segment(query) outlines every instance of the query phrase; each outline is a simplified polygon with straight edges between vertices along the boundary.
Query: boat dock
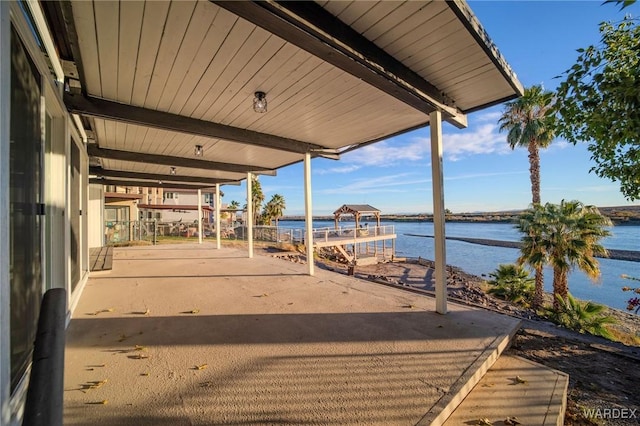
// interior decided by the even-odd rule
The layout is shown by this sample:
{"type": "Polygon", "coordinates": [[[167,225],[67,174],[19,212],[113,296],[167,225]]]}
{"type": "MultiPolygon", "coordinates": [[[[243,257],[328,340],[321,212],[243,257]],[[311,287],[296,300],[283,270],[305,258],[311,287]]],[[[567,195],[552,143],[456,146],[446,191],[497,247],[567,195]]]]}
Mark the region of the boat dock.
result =
{"type": "Polygon", "coordinates": [[[391,260],[395,254],[395,238],[396,240],[395,227],[392,225],[383,226],[347,227],[314,229],[313,235],[314,248],[333,247],[338,251],[351,263],[362,265],[376,262],[381,258],[391,260]]]}

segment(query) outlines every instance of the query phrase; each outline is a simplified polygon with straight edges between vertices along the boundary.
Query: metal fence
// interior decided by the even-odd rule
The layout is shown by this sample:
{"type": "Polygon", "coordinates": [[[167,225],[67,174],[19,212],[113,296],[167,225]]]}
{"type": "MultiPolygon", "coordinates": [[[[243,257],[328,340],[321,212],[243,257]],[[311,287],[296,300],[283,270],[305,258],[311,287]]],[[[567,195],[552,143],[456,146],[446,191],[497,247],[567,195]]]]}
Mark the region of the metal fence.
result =
{"type": "MultiPolygon", "coordinates": [[[[198,223],[172,222],[160,222],[156,220],[141,220],[137,221],[105,221],[104,245],[114,245],[134,241],[148,241],[155,245],[159,240],[174,240],[198,238],[198,223]]],[[[304,239],[304,230],[271,226],[253,226],[253,237],[254,241],[272,242],[276,243],[281,242],[296,244],[303,243],[304,239]]],[[[221,224],[221,238],[227,240],[247,240],[247,230],[245,225],[235,223],[233,224],[221,224]]],[[[216,238],[215,228],[212,224],[207,223],[203,225],[203,238],[207,239],[216,238]]]]}

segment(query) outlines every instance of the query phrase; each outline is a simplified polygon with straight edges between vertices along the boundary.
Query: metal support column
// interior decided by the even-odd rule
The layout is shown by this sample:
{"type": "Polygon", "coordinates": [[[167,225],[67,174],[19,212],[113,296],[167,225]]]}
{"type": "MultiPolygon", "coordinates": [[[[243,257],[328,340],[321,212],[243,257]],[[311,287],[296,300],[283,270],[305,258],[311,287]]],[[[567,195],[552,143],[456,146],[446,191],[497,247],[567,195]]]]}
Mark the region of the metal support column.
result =
{"type": "Polygon", "coordinates": [[[253,259],[253,210],[252,187],[252,174],[250,171],[247,175],[247,213],[246,222],[248,249],[248,257],[253,259]]]}
{"type": "Polygon", "coordinates": [[[198,201],[198,243],[202,245],[202,235],[203,231],[202,220],[202,194],[201,189],[197,189],[198,201]]]}
{"type": "Polygon", "coordinates": [[[220,228],[221,224],[220,225],[221,214],[220,191],[220,184],[215,184],[215,219],[216,241],[216,248],[221,250],[221,232],[220,228]]]}
{"type": "Polygon", "coordinates": [[[432,179],[433,205],[434,238],[435,250],[435,282],[436,304],[436,312],[443,314],[447,313],[446,261],[445,232],[445,214],[443,181],[442,158],[442,119],[440,111],[434,111],[430,115],[432,179]]]}
{"type": "Polygon", "coordinates": [[[305,239],[308,273],[311,277],[315,273],[314,269],[313,244],[313,225],[311,183],[311,157],[309,152],[306,152],[304,159],[304,178],[305,200],[305,224],[306,234],[305,239]]]}

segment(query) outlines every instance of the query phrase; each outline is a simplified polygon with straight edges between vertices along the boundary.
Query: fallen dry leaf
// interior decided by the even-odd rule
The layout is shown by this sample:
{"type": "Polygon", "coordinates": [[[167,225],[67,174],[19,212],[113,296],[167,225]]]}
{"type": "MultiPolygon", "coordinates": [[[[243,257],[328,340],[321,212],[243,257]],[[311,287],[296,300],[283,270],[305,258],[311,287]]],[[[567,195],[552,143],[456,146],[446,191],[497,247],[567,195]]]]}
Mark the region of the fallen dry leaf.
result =
{"type": "Polygon", "coordinates": [[[523,384],[527,383],[527,381],[523,379],[519,376],[516,376],[514,380],[515,382],[515,383],[519,384],[523,384]]]}
{"type": "Polygon", "coordinates": [[[208,366],[208,364],[204,364],[197,366],[199,365],[194,366],[193,370],[202,370],[207,368],[208,366]]]}
{"type": "Polygon", "coordinates": [[[193,309],[189,311],[186,311],[180,313],[187,314],[197,314],[201,311],[200,310],[196,308],[197,309],[193,309]]]}
{"type": "Polygon", "coordinates": [[[134,350],[137,351],[146,351],[147,349],[146,347],[139,345],[135,345],[135,346],[134,350]]]}
{"type": "Polygon", "coordinates": [[[93,390],[97,389],[101,387],[106,383],[108,382],[108,378],[100,381],[90,381],[86,383],[81,386],[81,390],[86,393],[89,390],[93,390]]]}
{"type": "Polygon", "coordinates": [[[149,358],[149,356],[145,354],[134,354],[136,355],[132,355],[128,356],[128,358],[133,359],[145,359],[149,358]]]}
{"type": "Polygon", "coordinates": [[[477,421],[476,425],[481,426],[493,426],[493,423],[487,418],[481,418],[477,421]]]}
{"type": "Polygon", "coordinates": [[[504,420],[504,424],[512,426],[518,425],[522,424],[518,421],[517,417],[513,416],[515,417],[508,417],[504,420]]]}
{"type": "Polygon", "coordinates": [[[88,313],[87,315],[91,315],[94,316],[98,315],[102,313],[114,312],[115,309],[113,308],[106,308],[108,309],[104,309],[96,311],[92,313],[88,313]]]}
{"type": "Polygon", "coordinates": [[[108,404],[109,401],[105,399],[105,400],[100,401],[96,402],[88,402],[85,404],[92,405],[104,405],[108,404]]]}

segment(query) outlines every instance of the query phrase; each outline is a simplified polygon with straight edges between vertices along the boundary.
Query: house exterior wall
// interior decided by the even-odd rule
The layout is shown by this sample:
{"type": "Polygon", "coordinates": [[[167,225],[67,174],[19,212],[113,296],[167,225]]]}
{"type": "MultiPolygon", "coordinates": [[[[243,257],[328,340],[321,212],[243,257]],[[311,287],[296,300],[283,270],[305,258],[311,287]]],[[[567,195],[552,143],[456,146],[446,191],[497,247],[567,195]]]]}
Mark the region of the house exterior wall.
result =
{"type": "Polygon", "coordinates": [[[30,369],[31,351],[24,352],[25,369],[12,369],[12,330],[25,329],[35,334],[35,324],[38,318],[38,310],[30,311],[26,319],[15,315],[12,291],[20,293],[35,290],[36,308],[46,290],[61,287],[67,290],[67,319],[78,299],[88,276],[88,242],[90,238],[87,225],[95,220],[89,212],[88,175],[88,159],[85,146],[72,121],[62,100],[62,83],[56,82],[34,33],[42,30],[36,23],[27,21],[29,14],[25,8],[41,7],[38,2],[0,1],[0,236],[0,338],[0,425],[21,425],[30,369]],[[36,122],[40,123],[40,139],[33,140],[39,160],[33,168],[37,197],[32,200],[38,204],[23,210],[22,215],[38,216],[41,230],[33,239],[26,240],[23,236],[17,235],[11,218],[13,189],[12,185],[11,139],[12,125],[27,127],[36,122]],[[20,43],[32,70],[40,98],[37,119],[31,119],[16,115],[11,121],[12,99],[12,57],[13,53],[12,32],[20,43]],[[18,255],[12,252],[16,245],[22,244],[21,253],[35,252],[31,265],[41,272],[19,282],[10,272],[12,259],[18,255]],[[75,176],[79,191],[74,205],[70,204],[70,147],[73,143],[78,149],[75,176]],[[77,218],[77,242],[71,254],[70,216],[75,213],[77,218]],[[76,279],[71,278],[70,267],[72,259],[79,271],[76,279]]]}
{"type": "MultiPolygon", "coordinates": [[[[196,192],[166,189],[164,193],[163,205],[198,205],[198,196],[196,192]]],[[[193,223],[198,221],[198,212],[194,210],[181,210],[177,209],[177,211],[165,210],[161,210],[161,222],[174,222],[181,221],[185,223],[193,223]]],[[[202,206],[214,206],[214,193],[202,192],[202,206]]],[[[214,220],[211,212],[203,211],[203,220],[210,223],[214,220]]]]}

